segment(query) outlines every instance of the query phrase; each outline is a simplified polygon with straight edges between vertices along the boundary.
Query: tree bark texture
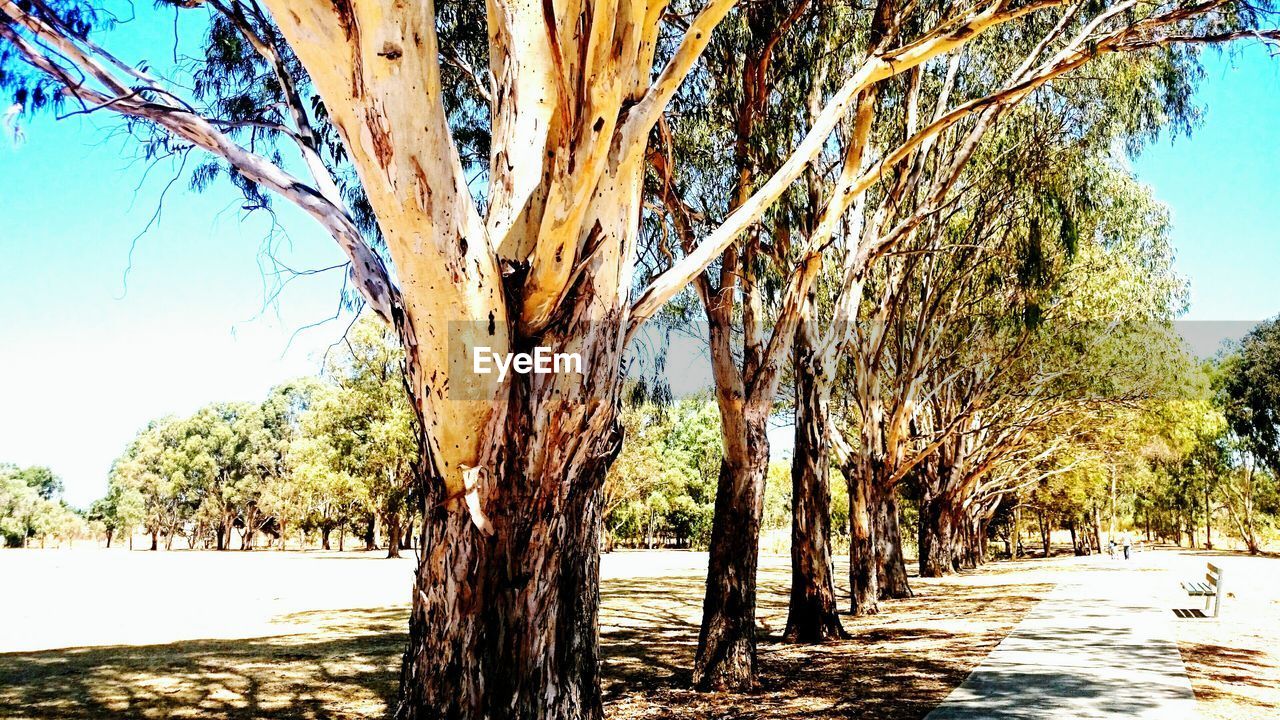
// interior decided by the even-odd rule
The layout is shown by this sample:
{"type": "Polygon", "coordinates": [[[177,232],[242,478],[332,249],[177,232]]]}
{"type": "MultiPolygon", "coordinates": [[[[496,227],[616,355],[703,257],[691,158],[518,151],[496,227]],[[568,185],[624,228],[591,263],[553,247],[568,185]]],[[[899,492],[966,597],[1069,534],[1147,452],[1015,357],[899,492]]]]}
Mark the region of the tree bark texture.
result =
{"type": "Polygon", "coordinates": [[[874,537],[874,478],[867,465],[855,466],[845,471],[850,507],[850,556],[849,561],[851,612],[855,615],[869,615],[879,613],[879,567],[874,537]]]}
{"type": "Polygon", "coordinates": [[[785,637],[796,642],[811,643],[847,637],[839,619],[834,584],[830,539],[829,418],[830,382],[819,376],[823,369],[817,362],[807,333],[803,327],[797,333],[795,349],[795,440],[792,464],[792,522],[791,545],[792,583],[785,637]]]}
{"type": "MultiPolygon", "coordinates": [[[[443,501],[443,483],[429,483],[422,535],[422,555],[415,582],[409,647],[403,663],[397,720],[436,718],[526,718],[569,720],[602,716],[598,666],[599,540],[602,531],[601,490],[605,473],[622,441],[611,411],[582,407],[567,384],[580,378],[566,375],[531,375],[514,382],[501,445],[493,472],[483,477],[488,528],[479,528],[472,518],[443,501]],[[605,443],[588,441],[604,434],[605,443]],[[595,423],[606,422],[603,433],[595,423]]],[[[599,373],[586,375],[587,384],[601,380],[599,373]]]]}
{"type": "Polygon", "coordinates": [[[720,469],[709,552],[709,564],[698,649],[693,672],[694,686],[704,690],[748,690],[756,687],[756,592],[759,532],[768,462],[767,413],[755,413],[742,418],[746,441],[743,454],[727,452],[720,469]]]}
{"type": "Polygon", "coordinates": [[[912,597],[912,592],[909,585],[902,547],[898,505],[895,491],[879,491],[875,504],[874,529],[880,599],[899,599],[912,597]]]}
{"type": "Polygon", "coordinates": [[[919,571],[921,577],[940,577],[958,571],[958,551],[956,545],[957,519],[951,506],[944,497],[926,495],[921,498],[918,535],[919,571]]]}
{"type": "Polygon", "coordinates": [[[385,516],[384,522],[387,532],[387,558],[401,558],[400,554],[402,539],[402,528],[399,516],[393,513],[390,513],[385,516]]]}

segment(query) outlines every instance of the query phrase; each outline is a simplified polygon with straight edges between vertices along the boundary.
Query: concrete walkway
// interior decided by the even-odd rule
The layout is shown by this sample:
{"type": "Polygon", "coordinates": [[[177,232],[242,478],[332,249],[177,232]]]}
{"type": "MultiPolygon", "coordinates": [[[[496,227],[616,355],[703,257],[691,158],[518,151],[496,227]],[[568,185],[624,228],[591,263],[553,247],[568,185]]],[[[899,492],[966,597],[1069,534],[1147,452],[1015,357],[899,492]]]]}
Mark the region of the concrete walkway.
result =
{"type": "Polygon", "coordinates": [[[1036,606],[966,679],[925,720],[965,720],[1014,718],[1182,720],[1196,718],[1194,697],[1173,633],[1169,588],[1178,586],[1172,574],[1149,567],[1140,557],[1131,562],[1101,558],[1082,559],[1079,571],[1073,572],[1036,606]]]}

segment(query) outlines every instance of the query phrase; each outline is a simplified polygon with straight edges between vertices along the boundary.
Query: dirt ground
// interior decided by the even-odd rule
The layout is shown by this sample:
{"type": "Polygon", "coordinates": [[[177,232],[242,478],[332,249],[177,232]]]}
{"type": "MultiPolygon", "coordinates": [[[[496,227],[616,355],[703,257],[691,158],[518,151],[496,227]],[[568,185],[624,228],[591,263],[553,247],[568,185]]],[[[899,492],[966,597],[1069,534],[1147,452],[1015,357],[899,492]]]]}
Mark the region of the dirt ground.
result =
{"type": "MultiPolygon", "coordinates": [[[[383,717],[396,686],[413,560],[389,561],[360,553],[161,553],[79,550],[0,552],[0,718],[54,720],[134,720],[140,718],[346,719],[383,717]]],[[[1074,563],[1070,558],[997,563],[961,576],[932,580],[912,578],[915,598],[885,602],[880,616],[844,619],[853,640],[811,648],[781,643],[789,581],[787,557],[762,557],[760,600],[760,692],[749,694],[699,694],[686,689],[697,637],[706,555],[692,552],[618,551],[602,561],[602,643],[607,716],[621,719],[852,718],[915,719],[927,714],[1074,563]]],[[[1178,621],[1179,637],[1201,708],[1207,718],[1275,717],[1280,706],[1280,584],[1276,580],[1280,559],[1222,558],[1229,595],[1219,620],[1178,621]]],[[[1157,552],[1176,574],[1202,568],[1206,557],[1157,552]]]]}
{"type": "MultiPolygon", "coordinates": [[[[1181,653],[1196,695],[1198,711],[1205,720],[1273,720],[1280,716],[1280,558],[1208,551],[1167,553],[1170,574],[1184,580],[1202,579],[1210,561],[1222,569],[1222,584],[1225,595],[1217,618],[1181,618],[1174,621],[1181,653]]],[[[1178,602],[1179,609],[1203,610],[1203,600],[1182,595],[1178,602]]]]}

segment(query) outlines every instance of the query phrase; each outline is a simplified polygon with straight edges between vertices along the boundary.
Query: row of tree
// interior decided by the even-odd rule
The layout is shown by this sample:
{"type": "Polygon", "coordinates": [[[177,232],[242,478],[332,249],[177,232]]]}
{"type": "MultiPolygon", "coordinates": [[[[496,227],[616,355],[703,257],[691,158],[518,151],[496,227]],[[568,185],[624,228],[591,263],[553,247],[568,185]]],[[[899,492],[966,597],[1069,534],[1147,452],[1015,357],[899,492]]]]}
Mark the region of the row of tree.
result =
{"type": "MultiPolygon", "coordinates": [[[[769,473],[768,422],[789,404],[797,419],[791,493],[793,586],[788,636],[805,641],[841,636],[831,559],[831,464],[847,488],[853,610],[876,613],[881,597],[907,594],[900,501],[915,497],[922,572],[936,575],[982,559],[987,528],[1029,488],[1061,476],[1104,473],[1132,442],[1127,427],[1178,401],[1185,374],[1167,324],[1179,305],[1160,210],[1115,159],[1164,128],[1191,123],[1197,47],[1241,38],[1275,39],[1266,2],[979,0],[975,3],[817,0],[417,1],[216,0],[168,3],[179,16],[204,18],[204,52],[177,66],[121,61],[94,38],[114,17],[93,0],[0,0],[0,88],[12,90],[19,114],[61,102],[119,117],[151,157],[203,156],[193,187],[224,176],[242,190],[251,211],[283,199],[313,217],[349,259],[350,286],[399,339],[418,439],[414,468],[423,539],[396,718],[600,718],[598,571],[610,468],[623,449],[626,347],[646,323],[704,320],[721,440],[708,541],[710,560],[693,682],[703,688],[752,688],[756,683],[756,573],[769,473]],[[465,372],[475,347],[503,354],[541,345],[581,355],[583,373],[481,375],[465,372]]],[[[248,510],[253,496],[202,470],[191,502],[208,535],[248,510]]],[[[278,451],[266,450],[229,462],[260,482],[278,451]]],[[[653,515],[633,499],[612,507],[617,526],[653,515]]],[[[691,518],[708,496],[685,480],[691,518]]],[[[154,444],[184,453],[185,434],[154,444]]],[[[249,436],[274,420],[245,421],[249,436]]]]}
{"type": "Polygon", "coordinates": [[[106,496],[93,504],[89,517],[102,522],[108,547],[117,532],[131,541],[135,528],[150,534],[150,548],[169,547],[181,536],[188,547],[228,549],[236,537],[241,550],[277,541],[282,549],[295,536],[301,546],[311,535],[327,550],[336,530],[340,550],[349,532],[363,539],[367,550],[378,546],[383,533],[389,557],[409,546],[413,516],[409,499],[418,438],[403,387],[402,355],[395,341],[378,322],[358,322],[341,345],[333,349],[323,379],[306,378],[276,386],[262,403],[215,403],[187,417],[167,417],[154,421],[142,430],[112,467],[106,496]]]}

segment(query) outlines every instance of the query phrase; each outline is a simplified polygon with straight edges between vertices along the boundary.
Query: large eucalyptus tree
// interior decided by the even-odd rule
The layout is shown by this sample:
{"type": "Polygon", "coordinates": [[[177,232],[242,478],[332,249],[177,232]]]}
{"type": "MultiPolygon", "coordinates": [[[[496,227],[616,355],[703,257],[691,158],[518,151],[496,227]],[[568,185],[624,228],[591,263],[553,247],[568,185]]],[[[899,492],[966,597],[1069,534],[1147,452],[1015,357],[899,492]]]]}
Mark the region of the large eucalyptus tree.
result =
{"type": "MultiPolygon", "coordinates": [[[[1251,27],[1245,4],[1219,0],[1156,3],[981,0],[972,5],[907,3],[894,18],[903,28],[849,67],[772,174],[670,268],[641,282],[635,271],[644,174],[652,129],[736,0],[691,3],[662,0],[489,0],[482,14],[474,3],[421,0],[179,0],[163,3],[179,12],[208,13],[209,40],[188,85],[157,71],[158,63],[126,63],[99,44],[106,0],[0,0],[0,81],[24,111],[55,98],[84,112],[119,115],[132,130],[167,153],[205,152],[216,161],[201,177],[224,173],[260,205],[273,197],[292,203],[316,220],[348,256],[351,279],[365,305],[394,327],[405,349],[408,384],[422,430],[423,552],[412,590],[413,608],[397,717],[595,718],[601,711],[597,622],[601,482],[620,441],[616,414],[622,352],[635,330],[729,247],[804,171],[856,100],[877,83],[945,55],[994,29],[1034,16],[1063,16],[1087,42],[1050,58],[1049,75],[1073,70],[1099,54],[1234,37],[1251,27]],[[583,373],[505,376],[471,373],[472,350],[527,351],[537,345],[581,354],[583,373]],[[474,194],[466,170],[483,175],[474,194]]],[[[833,190],[821,228],[809,239],[785,291],[794,306],[805,296],[831,229],[851,202],[879,176],[850,163],[833,190]]],[[[889,167],[941,128],[928,126],[882,160],[889,167]]],[[[1007,100],[1025,95],[1026,83],[1004,90],[1007,100]]],[[[960,105],[944,117],[971,113],[981,105],[960,105]]]]}

